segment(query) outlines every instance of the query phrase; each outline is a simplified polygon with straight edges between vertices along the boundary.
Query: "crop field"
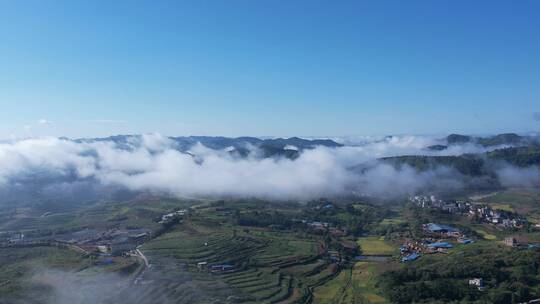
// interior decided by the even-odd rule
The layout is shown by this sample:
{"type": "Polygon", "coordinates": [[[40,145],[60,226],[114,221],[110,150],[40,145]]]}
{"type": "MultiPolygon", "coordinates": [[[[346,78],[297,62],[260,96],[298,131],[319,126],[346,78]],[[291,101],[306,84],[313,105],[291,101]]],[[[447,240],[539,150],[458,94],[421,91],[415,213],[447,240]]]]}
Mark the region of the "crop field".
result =
{"type": "Polygon", "coordinates": [[[391,255],[396,253],[397,249],[385,242],[383,237],[371,236],[373,237],[364,237],[358,238],[357,242],[360,247],[362,254],[367,255],[391,255]]]}
{"type": "Polygon", "coordinates": [[[89,227],[110,228],[114,227],[118,228],[129,227],[145,227],[151,229],[159,227],[156,220],[162,214],[174,208],[179,208],[187,205],[181,201],[162,201],[156,202],[151,200],[149,201],[133,201],[115,204],[99,203],[62,213],[42,213],[38,214],[23,210],[15,214],[3,215],[0,222],[0,230],[9,231],[47,231],[51,232],[75,230],[89,227]]]}
{"type": "Polygon", "coordinates": [[[385,226],[390,225],[396,225],[406,222],[403,219],[399,218],[386,218],[382,220],[384,221],[379,222],[381,223],[379,224],[385,226]]]}
{"type": "Polygon", "coordinates": [[[343,271],[333,279],[324,285],[316,289],[314,293],[314,304],[344,304],[367,303],[387,303],[386,299],[380,295],[380,291],[376,287],[376,279],[377,273],[376,268],[380,268],[381,264],[376,262],[357,262],[352,269],[348,269],[343,271]]]}
{"type": "Polygon", "coordinates": [[[513,205],[508,204],[498,203],[493,203],[495,204],[490,204],[493,209],[498,210],[513,212],[515,212],[515,209],[511,206],[513,205]]]}
{"type": "Polygon", "coordinates": [[[145,275],[146,279],[159,283],[148,286],[148,298],[154,294],[166,294],[169,300],[172,296],[175,303],[210,303],[218,299],[229,299],[233,302],[252,303],[288,303],[309,296],[310,286],[316,286],[334,277],[335,269],[319,257],[318,244],[314,239],[304,239],[298,236],[271,231],[235,229],[226,225],[214,226],[211,221],[204,221],[207,225],[202,225],[203,221],[195,220],[186,222],[174,230],[148,242],[141,246],[141,250],[147,257],[151,265],[150,271],[145,275]],[[210,265],[225,264],[234,265],[234,272],[214,273],[196,267],[201,261],[210,265]],[[186,289],[186,286],[196,286],[196,288],[186,289]]]}
{"type": "Polygon", "coordinates": [[[336,277],[330,281],[326,284],[316,289],[314,293],[314,303],[320,304],[343,303],[348,303],[343,301],[343,298],[347,298],[351,290],[350,291],[351,269],[343,271],[336,277]]]}
{"type": "Polygon", "coordinates": [[[501,192],[489,197],[484,200],[490,204],[501,205],[508,205],[517,212],[525,214],[536,211],[540,208],[540,194],[537,189],[513,189],[501,192]]]}
{"type": "Polygon", "coordinates": [[[377,267],[380,271],[382,265],[380,263],[370,262],[357,262],[354,267],[352,271],[352,283],[354,294],[361,300],[355,303],[387,303],[387,301],[381,296],[379,291],[376,287],[376,283],[377,267]]]}
{"type": "Polygon", "coordinates": [[[489,240],[496,240],[499,238],[496,235],[488,233],[486,230],[482,229],[478,228],[480,229],[475,229],[475,232],[479,233],[484,239],[489,240]]]}
{"type": "Polygon", "coordinates": [[[34,301],[45,301],[49,294],[50,290],[45,284],[36,290],[37,284],[34,280],[35,276],[46,269],[52,269],[66,271],[76,271],[84,269],[92,265],[92,261],[72,251],[53,247],[32,247],[30,248],[0,248],[0,255],[2,258],[0,261],[0,293],[2,296],[0,303],[13,303],[15,299],[20,299],[23,295],[29,302],[34,301]]]}
{"type": "MultiPolygon", "coordinates": [[[[15,253],[8,250],[1,254],[16,263],[0,262],[0,293],[13,296],[26,292],[38,303],[45,303],[52,290],[45,284],[38,288],[34,284],[32,270],[44,267],[77,274],[80,281],[99,285],[91,280],[101,281],[104,275],[112,274],[122,282],[114,293],[102,303],[142,303],[146,304],[195,303],[207,304],[226,303],[270,303],[289,304],[311,303],[318,304],[389,303],[381,291],[386,285],[380,283],[386,276],[384,272],[413,266],[427,259],[444,259],[451,254],[425,257],[406,265],[397,262],[398,247],[405,239],[414,235],[422,223],[433,221],[447,223],[465,230],[467,235],[476,241],[471,245],[457,245],[449,252],[455,254],[486,243],[496,243],[511,233],[489,224],[473,222],[467,217],[451,217],[434,213],[420,214],[423,218],[412,224],[417,219],[405,211],[373,213],[375,207],[358,205],[356,209],[363,210],[374,219],[365,227],[370,236],[355,237],[338,235],[334,236],[327,232],[314,231],[308,223],[316,212],[321,212],[321,221],[336,221],[328,225],[341,225],[354,221],[359,213],[346,213],[345,208],[319,211],[313,207],[305,207],[304,211],[281,209],[283,217],[293,219],[289,223],[276,216],[277,225],[260,225],[256,222],[241,223],[240,219],[263,219],[274,214],[275,210],[260,202],[242,202],[238,206],[225,202],[202,203],[194,206],[180,201],[133,201],[114,204],[97,204],[74,211],[30,217],[28,210],[21,210],[11,215],[11,222],[3,223],[4,227],[33,230],[56,229],[55,236],[93,234],[102,226],[113,230],[151,231],[143,240],[135,244],[142,254],[132,249],[123,256],[105,256],[95,253],[90,257],[59,248],[37,247],[31,254],[22,247],[15,253]],[[357,261],[358,251],[342,246],[345,240],[355,240],[363,256],[396,256],[396,259],[357,261]],[[185,214],[171,222],[160,224],[161,216],[178,209],[190,209],[185,214]],[[222,264],[222,269],[211,268],[222,264]],[[144,257],[150,265],[145,266],[144,257]],[[28,293],[29,288],[36,293],[28,293]]],[[[501,201],[492,205],[508,209],[515,205],[501,201]]],[[[540,239],[538,235],[528,231],[526,235],[530,240],[540,239]]]]}
{"type": "MultiPolygon", "coordinates": [[[[71,251],[45,247],[36,249],[33,254],[39,255],[26,260],[16,268],[3,268],[5,279],[0,279],[0,287],[11,291],[2,290],[2,294],[15,295],[32,285],[26,282],[7,279],[25,273],[21,265],[46,265],[54,269],[58,266],[63,270],[88,278],[99,277],[103,273],[114,273],[129,281],[134,279],[136,289],[121,287],[106,300],[139,303],[302,303],[311,301],[315,289],[333,280],[340,273],[339,266],[330,262],[320,236],[300,232],[282,231],[266,228],[242,227],[231,221],[230,208],[221,211],[207,203],[192,209],[193,213],[171,228],[145,241],[139,248],[149,261],[149,266],[145,268],[139,259],[118,257],[110,258],[85,257],[71,251]],[[201,262],[211,265],[225,264],[233,267],[233,271],[213,272],[208,268],[196,266],[201,262]]],[[[87,206],[63,214],[48,213],[44,216],[30,216],[26,213],[2,224],[7,230],[24,232],[28,236],[26,231],[54,231],[55,235],[74,233],[78,231],[97,231],[92,227],[127,229],[142,227],[154,231],[161,226],[157,222],[163,214],[182,208],[190,208],[181,202],[130,202],[87,206]]],[[[50,291],[39,292],[42,298],[36,298],[36,303],[44,303],[50,291]]],[[[17,248],[17,253],[23,256],[27,254],[24,249],[17,248]]],[[[246,203],[241,206],[247,210],[255,206],[246,203]]]]}

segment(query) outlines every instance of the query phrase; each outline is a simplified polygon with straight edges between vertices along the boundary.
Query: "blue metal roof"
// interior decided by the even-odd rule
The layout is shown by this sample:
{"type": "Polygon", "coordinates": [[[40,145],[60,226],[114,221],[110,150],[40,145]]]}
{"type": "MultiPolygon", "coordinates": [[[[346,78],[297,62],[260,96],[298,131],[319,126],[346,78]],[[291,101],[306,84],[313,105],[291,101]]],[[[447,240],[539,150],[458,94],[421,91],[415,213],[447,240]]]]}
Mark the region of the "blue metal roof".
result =
{"type": "Polygon", "coordinates": [[[453,246],[452,244],[445,242],[435,242],[437,243],[432,243],[427,245],[427,247],[434,248],[452,248],[453,246]]]}
{"type": "Polygon", "coordinates": [[[409,255],[402,258],[401,261],[403,262],[412,261],[417,259],[421,256],[420,255],[416,253],[413,253],[409,255]]]}
{"type": "Polygon", "coordinates": [[[233,266],[234,265],[226,264],[221,264],[217,265],[213,265],[210,267],[215,268],[232,268],[233,266]]]}

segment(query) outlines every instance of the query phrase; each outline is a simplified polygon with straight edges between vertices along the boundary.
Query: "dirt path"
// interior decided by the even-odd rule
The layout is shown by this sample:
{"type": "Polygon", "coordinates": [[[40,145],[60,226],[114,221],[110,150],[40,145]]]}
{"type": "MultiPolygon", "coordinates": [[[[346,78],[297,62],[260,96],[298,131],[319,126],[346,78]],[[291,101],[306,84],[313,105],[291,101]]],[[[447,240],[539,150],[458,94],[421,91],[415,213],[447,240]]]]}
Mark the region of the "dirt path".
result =
{"type": "Polygon", "coordinates": [[[144,262],[146,268],[150,267],[149,266],[149,263],[147,258],[146,257],[140,250],[140,249],[136,248],[138,249],[135,250],[137,254],[144,262]]]}
{"type": "Polygon", "coordinates": [[[138,273],[133,281],[133,285],[134,283],[135,285],[139,283],[142,277],[146,272],[149,269],[150,265],[146,256],[141,252],[139,248],[136,248],[134,256],[135,256],[142,260],[143,260],[144,264],[144,269],[143,269],[138,273]]]}

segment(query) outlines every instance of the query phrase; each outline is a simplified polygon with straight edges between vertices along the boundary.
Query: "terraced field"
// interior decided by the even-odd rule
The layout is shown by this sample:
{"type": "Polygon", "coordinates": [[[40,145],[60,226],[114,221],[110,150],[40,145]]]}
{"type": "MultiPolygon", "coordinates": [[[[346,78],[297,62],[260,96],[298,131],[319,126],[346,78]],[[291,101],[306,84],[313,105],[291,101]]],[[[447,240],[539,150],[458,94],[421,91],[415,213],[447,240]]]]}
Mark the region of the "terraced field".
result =
{"type": "Polygon", "coordinates": [[[129,293],[133,291],[130,286],[132,276],[140,266],[136,258],[130,257],[112,257],[103,258],[94,257],[63,247],[41,245],[21,246],[14,247],[0,247],[0,259],[0,304],[22,304],[33,303],[37,304],[54,303],[78,303],[82,304],[101,303],[105,304],[126,303],[111,298],[118,292],[125,290],[129,293]]]}
{"type": "Polygon", "coordinates": [[[368,303],[387,303],[386,299],[381,296],[375,285],[375,277],[376,269],[381,267],[382,264],[375,262],[357,262],[352,269],[347,269],[321,287],[315,289],[313,303],[318,304],[345,304],[368,303]]]}
{"type": "MultiPolygon", "coordinates": [[[[296,304],[303,303],[355,303],[354,274],[351,268],[352,253],[341,247],[340,238],[331,238],[296,228],[283,230],[278,226],[240,226],[233,212],[245,212],[226,205],[217,208],[211,204],[202,204],[192,208],[178,203],[127,202],[113,205],[97,204],[64,214],[54,213],[26,218],[22,216],[9,223],[3,223],[4,227],[31,231],[45,229],[56,234],[68,234],[83,227],[91,231],[97,227],[134,228],[143,227],[154,232],[138,248],[144,257],[138,252],[127,252],[125,257],[91,256],[87,267],[73,271],[75,279],[91,283],[94,289],[111,289],[99,303],[109,304],[126,303],[156,304],[185,303],[245,303],[249,304],[262,303],[296,304]],[[191,208],[189,212],[178,222],[168,226],[157,223],[161,215],[181,208],[191,208]],[[212,269],[217,265],[231,266],[227,271],[212,269]],[[112,287],[108,280],[121,282],[112,287]],[[101,286],[91,281],[105,282],[101,286]],[[150,264],[143,263],[146,258],[150,264]]],[[[373,239],[371,245],[379,248],[385,242],[373,239]]],[[[246,210],[254,206],[246,204],[246,210]]]]}
{"type": "Polygon", "coordinates": [[[39,212],[28,210],[20,210],[14,214],[8,213],[4,213],[0,214],[0,231],[30,231],[37,232],[62,230],[63,231],[81,229],[87,227],[97,227],[101,228],[120,227],[144,227],[150,229],[156,229],[160,226],[155,219],[174,208],[182,208],[189,206],[187,202],[179,201],[132,201],[116,204],[98,203],[65,212],[55,212],[45,213],[46,209],[39,212]]]}
{"type": "Polygon", "coordinates": [[[314,288],[334,278],[337,273],[336,265],[330,264],[320,254],[320,245],[315,239],[305,239],[289,234],[282,234],[278,232],[258,231],[239,231],[222,226],[217,229],[199,227],[188,222],[172,231],[144,244],[141,249],[150,262],[150,268],[142,280],[148,284],[140,288],[146,291],[139,298],[151,298],[159,294],[160,296],[154,299],[155,303],[165,303],[171,299],[176,303],[224,303],[217,299],[227,299],[227,303],[303,303],[310,300],[314,288]],[[214,273],[196,267],[199,262],[205,262],[209,265],[222,264],[234,265],[234,272],[214,273]]]}

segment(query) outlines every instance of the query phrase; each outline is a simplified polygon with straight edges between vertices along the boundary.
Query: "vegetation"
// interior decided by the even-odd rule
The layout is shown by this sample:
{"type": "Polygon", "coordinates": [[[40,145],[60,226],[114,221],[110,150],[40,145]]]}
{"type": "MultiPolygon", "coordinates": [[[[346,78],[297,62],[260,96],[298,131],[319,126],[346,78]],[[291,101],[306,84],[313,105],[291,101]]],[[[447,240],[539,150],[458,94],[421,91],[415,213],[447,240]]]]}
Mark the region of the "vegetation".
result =
{"type": "MultiPolygon", "coordinates": [[[[420,171],[431,170],[442,167],[446,167],[454,169],[458,172],[465,176],[477,177],[481,176],[494,177],[494,170],[499,167],[501,162],[521,167],[527,167],[540,165],[540,148],[536,146],[528,146],[526,147],[516,147],[500,149],[480,154],[465,154],[457,156],[430,156],[412,155],[382,158],[381,160],[398,168],[407,165],[420,171]]],[[[493,186],[498,186],[494,183],[493,186]]]]}
{"type": "Polygon", "coordinates": [[[0,290],[0,303],[12,303],[20,301],[22,299],[30,303],[34,302],[47,302],[53,291],[50,286],[41,283],[34,279],[41,271],[52,269],[67,271],[76,271],[81,270],[92,265],[93,261],[75,252],[65,249],[53,247],[31,247],[27,248],[0,248],[0,290]]]}
{"type": "Polygon", "coordinates": [[[391,255],[397,252],[397,248],[389,244],[384,241],[384,237],[362,237],[357,240],[357,242],[360,247],[361,253],[365,255],[391,255]]]}
{"type": "Polygon", "coordinates": [[[540,297],[540,252],[535,250],[514,250],[492,243],[484,243],[480,245],[462,248],[444,256],[428,256],[407,265],[402,269],[388,272],[381,276],[380,283],[385,293],[393,302],[400,303],[423,302],[427,303],[440,302],[460,301],[484,303],[516,303],[526,301],[540,297]],[[483,278],[486,286],[486,291],[480,291],[474,286],[468,285],[468,280],[473,278],[483,278]]]}
{"type": "MultiPolygon", "coordinates": [[[[44,238],[62,233],[88,230],[117,232],[122,229],[143,228],[151,232],[138,244],[150,266],[146,267],[140,256],[135,256],[134,247],[124,250],[125,256],[111,257],[95,253],[82,254],[73,250],[47,246],[2,248],[0,254],[0,303],[10,303],[24,294],[30,296],[30,303],[47,303],[53,289],[45,284],[35,285],[33,271],[42,267],[64,271],[69,274],[90,275],[113,273],[128,285],[118,287],[108,300],[112,303],[316,303],[431,303],[435,302],[486,303],[509,303],[529,300],[539,296],[539,252],[534,249],[517,249],[503,246],[501,240],[510,235],[540,241],[540,233],[528,227],[518,231],[503,231],[489,224],[477,222],[472,218],[441,211],[401,205],[381,205],[376,202],[332,201],[323,198],[302,204],[286,202],[272,202],[254,199],[189,201],[185,200],[141,200],[117,203],[88,205],[65,213],[41,217],[42,212],[33,217],[30,209],[25,212],[26,217],[5,213],[11,219],[1,225],[14,229],[0,235],[4,240],[23,231],[27,239],[44,238]],[[417,261],[401,264],[397,256],[399,247],[407,240],[421,240],[426,237],[423,224],[430,222],[450,225],[458,228],[476,242],[469,245],[457,245],[445,254],[424,255],[417,261]],[[468,279],[482,277],[486,286],[485,292],[469,286],[468,279]],[[354,257],[358,254],[370,256],[393,256],[388,258],[357,261],[354,257]],[[162,215],[186,209],[181,213],[162,221],[162,215]],[[228,265],[227,271],[211,270],[214,265],[228,265]]],[[[494,207],[536,215],[538,193],[534,190],[512,189],[481,198],[494,207]]]]}

